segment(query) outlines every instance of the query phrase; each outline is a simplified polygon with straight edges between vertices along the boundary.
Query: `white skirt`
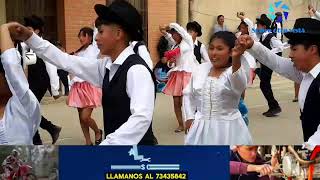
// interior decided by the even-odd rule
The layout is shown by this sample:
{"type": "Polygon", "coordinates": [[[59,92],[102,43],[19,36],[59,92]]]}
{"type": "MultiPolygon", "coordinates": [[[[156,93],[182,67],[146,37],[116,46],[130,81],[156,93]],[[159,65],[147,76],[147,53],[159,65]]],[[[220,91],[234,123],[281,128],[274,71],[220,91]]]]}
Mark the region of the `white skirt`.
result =
{"type": "Polygon", "coordinates": [[[253,143],[249,130],[241,116],[239,118],[231,120],[216,120],[212,119],[210,120],[196,119],[193,123],[185,139],[185,145],[252,145],[253,143]]]}

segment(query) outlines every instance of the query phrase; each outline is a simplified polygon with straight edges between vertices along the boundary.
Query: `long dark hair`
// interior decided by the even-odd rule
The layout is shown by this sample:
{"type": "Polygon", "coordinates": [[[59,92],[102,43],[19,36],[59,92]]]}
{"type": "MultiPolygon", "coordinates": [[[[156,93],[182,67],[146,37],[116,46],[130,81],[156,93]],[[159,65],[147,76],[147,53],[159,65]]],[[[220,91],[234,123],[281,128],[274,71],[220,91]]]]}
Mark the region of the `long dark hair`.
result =
{"type": "MultiPolygon", "coordinates": [[[[87,35],[91,37],[91,41],[90,44],[92,44],[93,40],[93,29],[89,27],[85,27],[81,28],[78,34],[78,37],[80,37],[80,35],[87,35]]],[[[83,50],[86,46],[84,45],[82,46],[77,50],[73,53],[77,53],[83,50]]]]}
{"type": "Polygon", "coordinates": [[[159,58],[160,60],[163,56],[164,58],[164,54],[168,49],[168,40],[163,36],[161,36],[158,43],[157,48],[158,56],[159,54],[159,58]]]}

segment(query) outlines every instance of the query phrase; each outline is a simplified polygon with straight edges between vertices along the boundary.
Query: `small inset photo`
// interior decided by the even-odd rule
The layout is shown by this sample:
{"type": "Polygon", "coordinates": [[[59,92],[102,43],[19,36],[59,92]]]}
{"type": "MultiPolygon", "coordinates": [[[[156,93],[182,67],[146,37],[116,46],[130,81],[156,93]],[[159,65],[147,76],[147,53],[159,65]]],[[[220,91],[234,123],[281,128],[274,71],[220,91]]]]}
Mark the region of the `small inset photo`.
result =
{"type": "Polygon", "coordinates": [[[316,146],[312,151],[304,148],[300,145],[301,146],[289,145],[279,145],[257,146],[235,146],[231,147],[230,154],[230,179],[233,180],[304,180],[306,179],[311,180],[320,179],[320,146],[316,146]]]}
{"type": "Polygon", "coordinates": [[[58,180],[58,168],[58,147],[51,145],[43,145],[39,146],[0,146],[0,160],[1,164],[0,173],[0,180],[58,180]]]}

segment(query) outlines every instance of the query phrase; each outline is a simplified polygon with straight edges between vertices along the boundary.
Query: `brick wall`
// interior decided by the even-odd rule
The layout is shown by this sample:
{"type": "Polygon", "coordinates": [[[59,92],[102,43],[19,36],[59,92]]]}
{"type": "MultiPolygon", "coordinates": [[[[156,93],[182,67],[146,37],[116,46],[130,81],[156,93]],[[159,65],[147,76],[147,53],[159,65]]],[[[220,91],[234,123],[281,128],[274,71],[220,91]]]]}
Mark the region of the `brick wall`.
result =
{"type": "Polygon", "coordinates": [[[151,56],[154,63],[154,66],[158,61],[158,55],[157,50],[156,48],[161,34],[159,30],[159,25],[166,24],[173,22],[176,22],[176,0],[148,0],[148,47],[151,53],[151,56]]]}
{"type": "MultiPolygon", "coordinates": [[[[93,8],[95,4],[99,3],[101,4],[105,4],[107,0],[58,0],[58,28],[59,40],[65,45],[67,52],[71,52],[77,50],[80,46],[79,39],[78,41],[77,35],[81,27],[86,26],[92,26],[95,19],[96,15],[93,8]]],[[[176,22],[176,0],[148,0],[148,47],[151,53],[152,60],[153,60],[155,65],[158,61],[158,57],[156,48],[161,34],[159,31],[159,24],[167,24],[171,22],[176,22]]]]}
{"type": "Polygon", "coordinates": [[[93,8],[95,4],[105,4],[107,0],[58,0],[58,9],[57,7],[58,15],[58,29],[59,39],[63,44],[68,52],[72,52],[76,50],[80,47],[80,44],[77,36],[79,31],[82,27],[87,26],[92,27],[94,22],[97,16],[93,8]]]}

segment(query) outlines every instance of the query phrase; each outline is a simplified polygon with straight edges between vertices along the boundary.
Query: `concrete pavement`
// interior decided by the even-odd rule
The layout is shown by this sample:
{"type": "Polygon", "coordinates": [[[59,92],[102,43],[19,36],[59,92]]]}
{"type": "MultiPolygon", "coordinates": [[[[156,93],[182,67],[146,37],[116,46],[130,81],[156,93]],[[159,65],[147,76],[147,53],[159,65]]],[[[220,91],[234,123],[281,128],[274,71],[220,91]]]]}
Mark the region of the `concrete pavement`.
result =
{"type": "MultiPolygon", "coordinates": [[[[294,96],[294,83],[279,76],[274,73],[272,81],[272,84],[275,96],[281,105],[282,111],[278,117],[267,118],[261,114],[267,110],[267,104],[259,88],[259,81],[257,78],[252,87],[247,89],[245,101],[249,109],[249,128],[255,144],[299,144],[303,143],[301,124],[300,125],[298,103],[293,103],[292,100],[294,96]]],[[[63,127],[60,138],[56,144],[67,145],[80,145],[84,144],[84,140],[79,122],[77,110],[67,106],[65,102],[66,97],[63,97],[55,101],[50,97],[45,97],[42,103],[42,111],[44,116],[56,124],[63,127]]],[[[158,94],[157,97],[153,124],[155,133],[161,145],[182,145],[183,143],[184,133],[174,133],[177,123],[174,115],[172,98],[163,94],[158,94]]],[[[102,108],[94,109],[93,116],[99,127],[103,129],[102,116],[102,108]]],[[[50,144],[51,140],[47,132],[40,130],[41,135],[46,144],[50,144]]]]}

